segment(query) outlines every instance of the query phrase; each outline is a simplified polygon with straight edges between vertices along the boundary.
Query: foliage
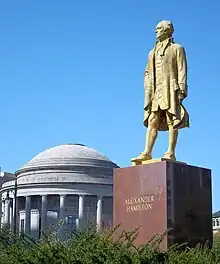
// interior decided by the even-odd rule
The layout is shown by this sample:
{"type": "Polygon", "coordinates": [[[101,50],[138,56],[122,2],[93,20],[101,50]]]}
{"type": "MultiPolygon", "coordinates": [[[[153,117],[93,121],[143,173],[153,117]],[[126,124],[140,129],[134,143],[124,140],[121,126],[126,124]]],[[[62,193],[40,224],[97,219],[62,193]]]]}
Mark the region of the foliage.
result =
{"type": "Polygon", "coordinates": [[[8,230],[4,228],[0,230],[0,264],[49,264],[98,264],[154,264],[165,263],[176,264],[181,263],[192,264],[220,263],[220,234],[214,235],[214,245],[212,250],[198,245],[196,248],[186,248],[182,250],[176,245],[171,248],[166,252],[161,251],[158,246],[163,237],[155,237],[145,245],[136,248],[133,243],[137,235],[137,229],[129,233],[123,232],[119,238],[114,235],[114,230],[105,231],[101,233],[97,233],[92,230],[88,230],[77,233],[64,242],[58,240],[56,235],[53,233],[45,235],[43,239],[36,241],[24,235],[14,235],[8,230]]]}

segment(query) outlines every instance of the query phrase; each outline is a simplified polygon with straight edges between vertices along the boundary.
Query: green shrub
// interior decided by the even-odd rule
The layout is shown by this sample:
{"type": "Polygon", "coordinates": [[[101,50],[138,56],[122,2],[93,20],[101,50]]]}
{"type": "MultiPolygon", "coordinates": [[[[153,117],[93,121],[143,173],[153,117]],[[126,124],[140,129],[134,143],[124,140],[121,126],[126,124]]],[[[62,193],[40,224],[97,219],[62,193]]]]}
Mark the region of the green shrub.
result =
{"type": "Polygon", "coordinates": [[[120,238],[115,238],[113,234],[115,231],[108,231],[101,233],[97,233],[91,230],[83,231],[73,235],[68,241],[62,242],[56,239],[57,236],[51,235],[46,236],[42,239],[36,241],[26,236],[22,236],[14,235],[6,229],[2,229],[0,232],[0,264],[20,264],[18,263],[27,264],[91,264],[157,264],[161,263],[178,264],[195,264],[220,263],[220,236],[214,238],[215,243],[212,250],[205,247],[198,246],[192,249],[188,248],[181,250],[178,246],[174,246],[166,252],[159,251],[158,243],[160,243],[161,237],[154,239],[147,244],[136,248],[133,244],[137,234],[136,229],[132,232],[128,233],[123,232],[120,238]]]}

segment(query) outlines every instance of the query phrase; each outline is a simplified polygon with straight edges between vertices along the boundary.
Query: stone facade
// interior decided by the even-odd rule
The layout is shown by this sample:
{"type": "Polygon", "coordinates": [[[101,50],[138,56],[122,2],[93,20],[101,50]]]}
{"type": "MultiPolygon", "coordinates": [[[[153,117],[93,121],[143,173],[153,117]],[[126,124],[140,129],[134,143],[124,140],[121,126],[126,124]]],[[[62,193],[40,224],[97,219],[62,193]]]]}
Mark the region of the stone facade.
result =
{"type": "Polygon", "coordinates": [[[1,221],[11,227],[16,227],[17,231],[23,232],[37,238],[40,237],[42,231],[45,232],[58,222],[61,224],[60,231],[60,235],[61,239],[65,239],[66,233],[88,227],[93,225],[98,230],[103,227],[112,226],[113,216],[113,169],[119,167],[102,154],[93,149],[87,147],[83,145],[68,144],[57,146],[40,153],[15,173],[17,180],[8,181],[3,184],[1,190],[2,203],[3,207],[1,221]],[[17,189],[16,198],[15,197],[15,189],[17,189]]]}
{"type": "Polygon", "coordinates": [[[220,211],[215,212],[212,216],[213,224],[213,233],[215,233],[220,232],[220,211]]]}

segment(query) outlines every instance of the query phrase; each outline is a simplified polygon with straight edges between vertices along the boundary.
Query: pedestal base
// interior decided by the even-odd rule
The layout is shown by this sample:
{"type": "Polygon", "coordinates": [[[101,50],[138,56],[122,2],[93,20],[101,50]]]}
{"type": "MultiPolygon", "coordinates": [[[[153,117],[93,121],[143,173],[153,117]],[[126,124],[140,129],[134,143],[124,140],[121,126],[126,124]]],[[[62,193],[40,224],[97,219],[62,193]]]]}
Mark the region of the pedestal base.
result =
{"type": "Polygon", "coordinates": [[[147,243],[153,236],[163,233],[169,229],[171,230],[164,238],[161,247],[165,249],[173,244],[187,243],[191,247],[199,243],[203,244],[207,243],[212,244],[212,207],[211,184],[211,171],[208,169],[192,166],[183,163],[173,162],[168,160],[159,162],[131,167],[114,169],[114,226],[119,226],[116,231],[119,235],[123,231],[131,231],[139,227],[139,233],[134,244],[138,245],[147,243]]]}
{"type": "Polygon", "coordinates": [[[173,161],[168,159],[162,158],[158,158],[154,159],[139,161],[133,161],[131,162],[132,166],[142,165],[146,164],[150,164],[159,162],[164,161],[170,161],[178,163],[182,163],[186,164],[186,163],[178,161],[173,161]]]}

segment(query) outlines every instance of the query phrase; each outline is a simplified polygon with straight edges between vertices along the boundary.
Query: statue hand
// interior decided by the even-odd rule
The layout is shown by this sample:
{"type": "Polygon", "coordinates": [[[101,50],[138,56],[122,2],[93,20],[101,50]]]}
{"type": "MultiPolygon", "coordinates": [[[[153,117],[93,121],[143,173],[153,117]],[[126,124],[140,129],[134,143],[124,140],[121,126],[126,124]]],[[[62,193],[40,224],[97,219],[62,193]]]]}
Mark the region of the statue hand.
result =
{"type": "Polygon", "coordinates": [[[179,103],[183,103],[182,102],[185,98],[185,94],[182,90],[178,90],[178,95],[177,95],[179,103]]]}

